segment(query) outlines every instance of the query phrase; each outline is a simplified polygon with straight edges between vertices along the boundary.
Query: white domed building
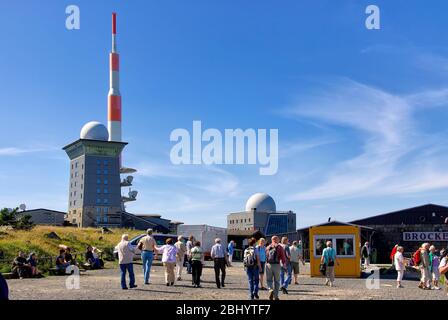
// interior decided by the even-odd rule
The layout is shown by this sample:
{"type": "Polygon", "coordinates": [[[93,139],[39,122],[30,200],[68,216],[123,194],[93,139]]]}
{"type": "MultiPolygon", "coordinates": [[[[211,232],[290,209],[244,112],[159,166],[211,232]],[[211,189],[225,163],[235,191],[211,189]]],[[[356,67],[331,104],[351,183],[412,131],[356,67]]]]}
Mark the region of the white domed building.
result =
{"type": "Polygon", "coordinates": [[[254,193],[246,202],[245,210],[241,212],[230,213],[227,218],[227,222],[229,234],[245,234],[249,235],[255,232],[261,232],[264,236],[279,235],[296,232],[296,214],[291,211],[277,211],[277,207],[273,198],[269,195],[265,193],[254,193]]]}

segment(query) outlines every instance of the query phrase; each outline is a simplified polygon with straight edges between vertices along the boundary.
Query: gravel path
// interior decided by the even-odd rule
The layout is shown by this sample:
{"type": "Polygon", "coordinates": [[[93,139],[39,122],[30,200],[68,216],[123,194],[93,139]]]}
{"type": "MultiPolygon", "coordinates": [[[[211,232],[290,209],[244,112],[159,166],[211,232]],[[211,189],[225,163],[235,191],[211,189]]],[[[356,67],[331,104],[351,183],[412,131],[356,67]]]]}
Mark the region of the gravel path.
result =
{"type": "MultiPolygon", "coordinates": [[[[248,294],[246,277],[241,264],[235,264],[233,268],[228,268],[227,284],[225,288],[217,289],[214,283],[214,273],[212,268],[205,268],[203,274],[203,289],[195,289],[191,287],[190,275],[184,275],[184,280],[178,282],[172,287],[165,287],[164,282],[164,275],[162,266],[154,266],[151,274],[152,284],[143,286],[141,265],[134,265],[138,288],[125,291],[121,290],[119,283],[119,270],[112,266],[107,269],[87,272],[80,277],[80,290],[66,290],[66,276],[59,277],[55,276],[41,279],[8,280],[11,299],[60,299],[93,300],[97,299],[144,300],[157,299],[194,300],[205,299],[220,300],[224,299],[245,300],[248,294]]],[[[448,297],[444,291],[425,291],[417,288],[418,282],[412,281],[403,281],[404,289],[395,289],[395,280],[381,280],[379,289],[370,290],[366,289],[366,279],[336,279],[335,287],[331,288],[323,286],[323,278],[312,278],[303,273],[300,277],[300,285],[291,285],[288,295],[281,295],[280,299],[306,300],[325,299],[365,299],[369,300],[386,299],[440,299],[445,301],[448,297]]],[[[267,299],[267,291],[261,291],[260,295],[261,299],[267,299]]]]}

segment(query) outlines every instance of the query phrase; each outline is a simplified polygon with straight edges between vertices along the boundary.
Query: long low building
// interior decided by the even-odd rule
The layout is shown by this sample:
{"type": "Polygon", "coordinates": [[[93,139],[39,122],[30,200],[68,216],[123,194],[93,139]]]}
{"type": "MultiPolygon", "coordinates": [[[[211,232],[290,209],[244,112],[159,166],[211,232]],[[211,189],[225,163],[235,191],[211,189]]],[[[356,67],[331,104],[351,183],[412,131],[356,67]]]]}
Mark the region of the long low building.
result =
{"type": "Polygon", "coordinates": [[[39,225],[44,225],[63,226],[67,213],[59,211],[41,208],[38,209],[28,210],[18,212],[18,216],[24,216],[28,215],[31,216],[31,220],[34,224],[39,225]]]}

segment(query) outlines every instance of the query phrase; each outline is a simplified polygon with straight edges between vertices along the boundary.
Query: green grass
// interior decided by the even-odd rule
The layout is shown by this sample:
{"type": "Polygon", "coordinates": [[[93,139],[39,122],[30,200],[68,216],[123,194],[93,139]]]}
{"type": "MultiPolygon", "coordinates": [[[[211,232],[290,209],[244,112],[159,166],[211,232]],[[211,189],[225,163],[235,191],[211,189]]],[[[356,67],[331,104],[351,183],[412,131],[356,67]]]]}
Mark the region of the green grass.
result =
{"type": "MultiPolygon", "coordinates": [[[[11,263],[19,251],[24,251],[26,255],[33,251],[38,257],[56,257],[59,253],[59,245],[66,245],[72,249],[72,254],[77,254],[78,261],[83,261],[83,255],[88,244],[91,245],[103,251],[103,259],[112,259],[113,248],[120,241],[122,233],[128,233],[131,238],[142,233],[141,231],[122,229],[112,229],[112,233],[103,235],[99,229],[91,228],[58,227],[42,226],[35,226],[31,231],[16,230],[0,230],[0,249],[3,253],[3,259],[9,262],[0,262],[0,272],[5,273],[11,271],[11,263]],[[55,232],[61,239],[51,239],[45,236],[51,232],[55,232]]],[[[39,267],[43,272],[47,271],[51,264],[46,261],[41,261],[39,267]]]]}

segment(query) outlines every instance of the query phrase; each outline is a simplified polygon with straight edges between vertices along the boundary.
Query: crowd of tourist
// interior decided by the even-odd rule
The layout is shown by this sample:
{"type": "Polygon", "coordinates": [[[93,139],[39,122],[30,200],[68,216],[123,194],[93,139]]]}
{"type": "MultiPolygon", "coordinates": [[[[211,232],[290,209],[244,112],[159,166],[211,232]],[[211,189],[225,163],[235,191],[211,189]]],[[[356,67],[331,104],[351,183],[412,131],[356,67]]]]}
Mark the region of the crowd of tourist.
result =
{"type": "Polygon", "coordinates": [[[407,265],[420,271],[420,281],[418,287],[424,290],[440,290],[439,282],[441,276],[446,276],[448,269],[448,249],[443,249],[438,251],[435,246],[428,243],[423,243],[413,255],[411,259],[406,259],[403,255],[404,249],[402,246],[396,245],[393,249],[390,256],[393,264],[397,272],[397,288],[403,288],[402,281],[407,265]]]}

